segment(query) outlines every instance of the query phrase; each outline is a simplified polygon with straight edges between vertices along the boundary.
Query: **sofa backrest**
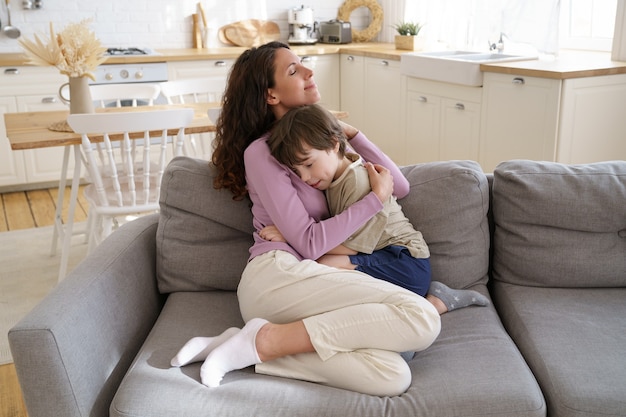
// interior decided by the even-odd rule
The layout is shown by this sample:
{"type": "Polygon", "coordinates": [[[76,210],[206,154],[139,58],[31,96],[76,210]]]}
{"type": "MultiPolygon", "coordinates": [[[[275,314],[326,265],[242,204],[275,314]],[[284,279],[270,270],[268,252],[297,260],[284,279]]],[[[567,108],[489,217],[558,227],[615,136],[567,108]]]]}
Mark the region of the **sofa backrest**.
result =
{"type": "Polygon", "coordinates": [[[626,287],[626,161],[615,161],[581,165],[565,165],[557,163],[516,160],[501,163],[494,169],[492,210],[495,226],[494,239],[493,279],[519,285],[551,287],[626,287]]]}
{"type": "Polygon", "coordinates": [[[410,184],[410,193],[406,198],[399,200],[405,214],[416,229],[421,231],[430,249],[431,259],[432,279],[442,282],[454,288],[466,288],[479,283],[486,284],[488,278],[490,238],[487,215],[489,207],[489,188],[487,179],[478,163],[471,161],[445,161],[413,165],[400,168],[410,184]]]}
{"type": "Polygon", "coordinates": [[[157,233],[157,278],[159,289],[162,293],[185,291],[236,290],[240,277],[249,257],[249,249],[253,243],[252,234],[253,230],[249,199],[234,202],[232,193],[226,189],[216,190],[213,186],[214,170],[207,161],[178,156],[170,162],[163,176],[160,198],[160,215],[157,233]]]}
{"type": "MultiPolygon", "coordinates": [[[[162,293],[182,291],[235,290],[247,261],[252,240],[252,220],[249,200],[233,201],[230,191],[213,189],[214,169],[208,162],[179,156],[171,161],[163,177],[160,199],[160,216],[157,234],[157,273],[159,289],[162,293]]],[[[487,218],[489,191],[486,177],[477,163],[468,161],[452,161],[416,165],[402,168],[411,185],[410,195],[399,201],[412,224],[422,232],[430,248],[433,278],[457,288],[464,288],[480,282],[486,283],[489,259],[489,233],[487,218]]]]}

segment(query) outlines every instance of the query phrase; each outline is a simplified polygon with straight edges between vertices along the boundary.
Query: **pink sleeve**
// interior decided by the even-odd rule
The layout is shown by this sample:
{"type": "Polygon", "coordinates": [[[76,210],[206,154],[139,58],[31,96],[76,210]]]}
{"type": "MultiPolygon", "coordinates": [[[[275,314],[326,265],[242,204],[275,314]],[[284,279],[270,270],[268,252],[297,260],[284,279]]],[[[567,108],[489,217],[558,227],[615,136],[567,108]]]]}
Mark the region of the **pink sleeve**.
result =
{"type": "Polygon", "coordinates": [[[404,176],[397,165],[362,133],[360,131],[349,141],[349,145],[366,161],[381,165],[390,170],[394,180],[394,195],[398,198],[402,198],[408,195],[410,188],[408,180],[404,176]]]}
{"type": "Polygon", "coordinates": [[[331,249],[339,245],[383,208],[373,191],[339,215],[324,220],[316,219],[312,212],[328,217],[324,193],[307,185],[288,169],[276,161],[271,155],[265,141],[257,141],[249,146],[245,154],[246,178],[250,196],[253,202],[254,225],[256,230],[268,225],[275,225],[290,245],[294,249],[303,257],[309,259],[317,259],[331,249]]]}

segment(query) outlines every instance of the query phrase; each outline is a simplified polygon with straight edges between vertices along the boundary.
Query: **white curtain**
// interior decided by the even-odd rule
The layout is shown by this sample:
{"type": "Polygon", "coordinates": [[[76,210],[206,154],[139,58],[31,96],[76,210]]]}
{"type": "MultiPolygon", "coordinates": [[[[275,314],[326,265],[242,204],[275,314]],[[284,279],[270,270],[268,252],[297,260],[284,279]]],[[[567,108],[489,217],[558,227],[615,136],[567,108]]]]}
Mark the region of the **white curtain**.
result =
{"type": "MultiPolygon", "coordinates": [[[[404,5],[403,15],[396,19],[414,21],[425,24],[422,35],[426,38],[429,45],[455,49],[487,50],[490,44],[497,42],[502,32],[506,52],[525,52],[530,48],[542,53],[556,53],[558,49],[558,24],[560,0],[397,0],[404,5]]],[[[396,3],[392,0],[383,0],[383,8],[387,2],[396,3]]]]}
{"type": "Polygon", "coordinates": [[[378,36],[379,42],[394,42],[394,36],[397,34],[394,28],[394,26],[405,19],[405,3],[410,3],[412,0],[378,0],[383,10],[383,22],[381,31],[378,36]]]}

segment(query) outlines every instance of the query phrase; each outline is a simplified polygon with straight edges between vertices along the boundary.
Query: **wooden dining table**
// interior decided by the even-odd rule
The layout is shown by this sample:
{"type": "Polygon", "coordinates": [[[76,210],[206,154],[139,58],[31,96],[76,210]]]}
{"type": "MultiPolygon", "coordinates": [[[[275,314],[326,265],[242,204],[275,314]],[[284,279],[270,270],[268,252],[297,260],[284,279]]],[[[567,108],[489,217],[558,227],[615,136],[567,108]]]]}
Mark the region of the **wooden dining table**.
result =
{"type": "MultiPolygon", "coordinates": [[[[44,111],[9,113],[4,114],[7,135],[12,150],[36,149],[49,147],[81,145],[81,136],[73,132],[54,131],[49,128],[51,125],[67,119],[70,111],[64,110],[57,111],[44,111]]],[[[216,109],[220,107],[220,103],[191,103],[187,104],[169,104],[148,106],[97,108],[95,113],[120,112],[128,112],[162,110],[186,107],[194,109],[194,117],[190,125],[185,128],[185,134],[210,132],[215,131],[215,125],[208,116],[208,109],[216,109]]],[[[177,134],[173,131],[168,133],[177,134]]]]}
{"type": "MultiPolygon", "coordinates": [[[[68,109],[59,111],[45,111],[10,113],[4,115],[7,136],[12,150],[24,150],[63,146],[64,150],[54,223],[51,255],[56,255],[58,242],[61,241],[62,246],[58,280],[60,281],[66,276],[71,244],[71,238],[74,232],[73,228],[74,214],[77,203],[82,169],[81,144],[81,135],[73,132],[52,130],[50,126],[59,126],[69,115],[68,109]],[[67,222],[63,224],[62,218],[64,195],[67,182],[67,174],[71,149],[74,156],[74,172],[71,182],[67,222]]],[[[209,109],[219,109],[221,103],[189,103],[131,107],[96,108],[96,113],[119,112],[130,112],[174,109],[183,107],[192,108],[195,113],[191,123],[185,129],[185,134],[205,133],[215,131],[215,125],[208,115],[209,109]]],[[[122,135],[116,137],[112,135],[110,140],[121,139],[122,135]]],[[[176,135],[178,130],[172,130],[167,134],[176,135]]],[[[98,135],[92,139],[98,140],[98,135]]]]}
{"type": "MultiPolygon", "coordinates": [[[[66,274],[73,230],[74,214],[78,198],[82,166],[81,147],[81,135],[73,132],[51,130],[49,126],[56,125],[68,118],[69,110],[60,111],[45,111],[10,113],[4,113],[6,132],[12,150],[24,150],[63,146],[64,150],[55,218],[51,255],[56,255],[58,241],[62,241],[61,259],[58,280],[62,280],[66,274]],[[71,183],[67,223],[63,224],[62,215],[70,153],[73,148],[74,171],[71,183]]],[[[221,108],[221,103],[196,103],[174,104],[131,107],[123,107],[97,108],[95,113],[104,112],[129,112],[174,109],[184,107],[192,108],[194,112],[193,120],[185,129],[185,134],[193,134],[211,132],[216,130],[215,122],[209,118],[209,110],[221,108]]],[[[339,120],[348,117],[347,112],[339,111],[331,111],[339,120]]],[[[177,130],[168,131],[168,135],[177,135],[177,130]]],[[[122,139],[122,134],[116,138],[113,134],[111,140],[122,139]]],[[[97,141],[99,136],[89,137],[97,141]]]]}

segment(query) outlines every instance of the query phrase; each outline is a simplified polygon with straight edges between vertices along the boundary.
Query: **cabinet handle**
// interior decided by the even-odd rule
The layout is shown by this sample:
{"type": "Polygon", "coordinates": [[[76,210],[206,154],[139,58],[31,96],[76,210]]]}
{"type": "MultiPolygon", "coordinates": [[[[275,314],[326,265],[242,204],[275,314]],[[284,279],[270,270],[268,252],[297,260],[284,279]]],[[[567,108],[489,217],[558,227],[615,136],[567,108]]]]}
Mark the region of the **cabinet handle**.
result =
{"type": "Polygon", "coordinates": [[[418,100],[421,102],[425,102],[424,103],[428,101],[427,97],[425,96],[419,96],[418,100]]]}
{"type": "Polygon", "coordinates": [[[382,60],[381,63],[381,65],[386,66],[390,65],[388,64],[390,63],[386,60],[382,60]]]}
{"type": "Polygon", "coordinates": [[[226,62],[222,60],[218,60],[220,61],[216,61],[214,64],[215,67],[222,67],[226,66],[226,62]]]}
{"type": "Polygon", "coordinates": [[[465,110],[465,107],[463,103],[456,103],[455,106],[456,109],[461,110],[465,110]]]}
{"type": "Polygon", "coordinates": [[[46,104],[50,103],[56,103],[57,101],[56,97],[50,96],[52,97],[44,97],[41,101],[41,102],[46,104]]]}
{"type": "Polygon", "coordinates": [[[301,58],[301,62],[309,62],[311,61],[311,57],[309,56],[304,56],[301,58]]]}
{"type": "Polygon", "coordinates": [[[525,82],[524,78],[520,77],[515,77],[512,81],[513,85],[514,84],[524,85],[525,83],[525,82]]]}
{"type": "Polygon", "coordinates": [[[9,75],[18,75],[19,73],[19,69],[15,68],[8,68],[4,70],[4,74],[9,75]]]}
{"type": "Polygon", "coordinates": [[[354,59],[354,56],[347,56],[347,58],[345,58],[349,61],[354,61],[355,57],[354,59]]]}

